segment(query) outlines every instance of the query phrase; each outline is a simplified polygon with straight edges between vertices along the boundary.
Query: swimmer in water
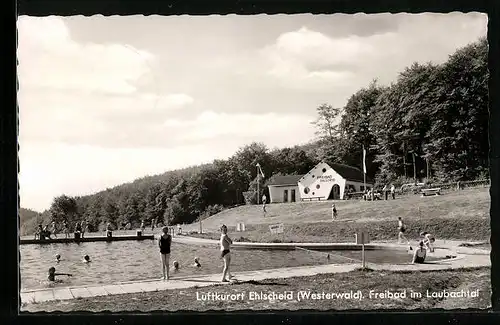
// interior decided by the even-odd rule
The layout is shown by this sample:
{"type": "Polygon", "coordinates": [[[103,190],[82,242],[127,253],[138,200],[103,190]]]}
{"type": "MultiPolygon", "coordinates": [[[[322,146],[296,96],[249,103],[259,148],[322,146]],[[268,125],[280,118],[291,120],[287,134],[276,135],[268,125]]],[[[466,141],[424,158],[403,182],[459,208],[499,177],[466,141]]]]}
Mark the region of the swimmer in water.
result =
{"type": "Polygon", "coordinates": [[[61,255],[59,254],[58,254],[54,257],[56,258],[56,262],[59,263],[61,259],[61,255]]]}
{"type": "Polygon", "coordinates": [[[199,261],[199,259],[200,258],[196,257],[195,256],[194,261],[193,267],[199,267],[197,268],[201,267],[201,265],[199,261]]]}
{"type": "Polygon", "coordinates": [[[72,274],[66,273],[56,273],[56,271],[55,267],[50,267],[48,273],[48,280],[52,282],[56,281],[55,277],[57,276],[64,275],[68,276],[72,276],[72,274]]]}
{"type": "Polygon", "coordinates": [[[90,263],[91,261],[89,255],[85,255],[84,258],[83,262],[86,263],[90,263]]]}
{"type": "Polygon", "coordinates": [[[415,250],[412,260],[412,264],[418,263],[419,264],[423,264],[425,260],[427,251],[425,247],[424,246],[424,242],[422,241],[420,241],[419,246],[419,248],[415,250]]]}
{"type": "Polygon", "coordinates": [[[179,265],[178,261],[174,261],[173,263],[173,267],[174,271],[178,271],[179,269],[179,265]]]}

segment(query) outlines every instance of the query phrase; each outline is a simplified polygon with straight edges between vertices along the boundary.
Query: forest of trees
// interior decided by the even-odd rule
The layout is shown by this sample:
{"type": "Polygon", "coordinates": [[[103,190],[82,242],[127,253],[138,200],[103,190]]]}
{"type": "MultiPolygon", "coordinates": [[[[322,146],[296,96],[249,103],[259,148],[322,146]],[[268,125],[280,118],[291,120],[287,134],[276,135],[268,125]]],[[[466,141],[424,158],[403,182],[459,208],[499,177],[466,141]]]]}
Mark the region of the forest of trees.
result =
{"type": "Polygon", "coordinates": [[[109,221],[117,228],[127,223],[137,226],[143,220],[149,222],[155,218],[165,224],[190,223],[218,212],[225,208],[255,202],[257,179],[256,163],[260,163],[267,179],[260,178],[260,190],[266,191],[265,185],[277,174],[305,174],[321,160],[349,165],[361,168],[363,145],[367,150],[367,175],[376,180],[377,184],[412,182],[415,176],[419,181],[434,182],[469,180],[488,177],[488,46],[486,38],[482,39],[456,51],[443,64],[415,63],[401,72],[395,82],[387,86],[380,86],[376,80],[351,96],[344,107],[338,109],[326,103],[317,108],[317,120],[313,122],[317,129],[318,138],[307,145],[271,150],[261,143],[252,143],[243,147],[227,160],[216,160],[210,164],[172,171],[156,176],[150,176],[91,195],[80,197],[59,196],[54,199],[50,208],[41,214],[30,211],[29,217],[21,218],[22,233],[30,233],[39,222],[67,220],[71,226],[76,222],[85,219],[94,231],[109,221]]]}

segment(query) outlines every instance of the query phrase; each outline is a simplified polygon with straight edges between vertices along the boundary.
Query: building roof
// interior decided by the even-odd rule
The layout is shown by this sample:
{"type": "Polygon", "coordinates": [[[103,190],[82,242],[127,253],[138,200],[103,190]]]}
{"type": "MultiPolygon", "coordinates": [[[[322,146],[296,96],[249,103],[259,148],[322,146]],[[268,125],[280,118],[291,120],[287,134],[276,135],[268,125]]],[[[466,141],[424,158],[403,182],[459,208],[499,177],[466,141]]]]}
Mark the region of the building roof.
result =
{"type": "Polygon", "coordinates": [[[303,175],[278,175],[280,176],[275,176],[272,182],[267,185],[269,186],[274,186],[297,185],[299,180],[301,179],[303,175]]]}
{"type": "MultiPolygon", "coordinates": [[[[362,183],[364,180],[364,175],[363,171],[355,167],[353,167],[341,164],[331,163],[325,162],[333,169],[342,177],[347,180],[351,181],[360,182],[362,183]]],[[[370,177],[366,176],[366,182],[369,183],[373,183],[372,179],[370,177]]]]}

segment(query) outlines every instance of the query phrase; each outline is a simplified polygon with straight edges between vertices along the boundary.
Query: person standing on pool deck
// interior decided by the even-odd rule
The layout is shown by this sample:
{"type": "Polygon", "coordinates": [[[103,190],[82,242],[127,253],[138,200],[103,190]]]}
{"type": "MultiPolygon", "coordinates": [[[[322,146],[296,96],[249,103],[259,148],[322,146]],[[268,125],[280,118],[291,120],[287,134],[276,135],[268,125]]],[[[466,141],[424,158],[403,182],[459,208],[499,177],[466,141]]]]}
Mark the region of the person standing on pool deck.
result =
{"type": "Polygon", "coordinates": [[[224,261],[224,265],[222,277],[222,282],[229,282],[229,280],[225,278],[229,276],[229,279],[233,278],[230,272],[230,264],[231,260],[230,249],[230,245],[232,244],[232,240],[230,238],[227,234],[227,226],[222,224],[221,229],[221,236],[220,241],[221,257],[224,261]]]}
{"type": "Polygon", "coordinates": [[[81,237],[84,238],[84,235],[87,230],[87,226],[88,228],[86,221],[82,221],[81,224],[81,237]]]}
{"type": "Polygon", "coordinates": [[[67,221],[64,221],[63,226],[63,230],[65,234],[65,238],[68,238],[69,236],[69,229],[67,221]]]}
{"type": "Polygon", "coordinates": [[[425,260],[426,256],[426,252],[427,250],[425,249],[423,241],[420,241],[419,246],[421,246],[417,249],[415,251],[413,255],[412,264],[419,263],[419,264],[423,264],[425,260]]]}
{"type": "Polygon", "coordinates": [[[162,265],[163,279],[169,280],[169,261],[171,246],[172,237],[169,233],[169,231],[168,227],[164,227],[163,229],[163,233],[160,237],[159,242],[159,247],[162,260],[162,265]]]}
{"type": "Polygon", "coordinates": [[[55,221],[52,221],[51,224],[51,233],[55,236],[53,237],[57,238],[57,229],[55,221]]]}
{"type": "Polygon", "coordinates": [[[407,241],[408,245],[409,243],[408,239],[404,236],[404,232],[406,231],[406,228],[403,222],[401,217],[398,217],[398,243],[401,243],[401,241],[403,238],[407,241]]]}
{"type": "Polygon", "coordinates": [[[143,234],[145,230],[145,224],[143,219],[141,222],[140,228],[142,232],[143,234]]]}

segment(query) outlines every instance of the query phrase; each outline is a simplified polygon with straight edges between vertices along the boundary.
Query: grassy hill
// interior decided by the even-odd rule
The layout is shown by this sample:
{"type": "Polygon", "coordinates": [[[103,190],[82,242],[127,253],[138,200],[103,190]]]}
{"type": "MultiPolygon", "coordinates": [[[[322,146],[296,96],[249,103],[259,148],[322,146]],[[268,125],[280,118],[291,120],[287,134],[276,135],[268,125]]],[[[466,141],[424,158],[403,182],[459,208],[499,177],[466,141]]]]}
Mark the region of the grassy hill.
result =
{"type": "MultiPolygon", "coordinates": [[[[478,188],[459,191],[453,191],[437,197],[421,197],[417,195],[398,197],[394,200],[372,202],[355,200],[345,201],[337,201],[338,219],[331,221],[331,201],[321,202],[302,202],[283,204],[270,204],[267,208],[268,214],[264,219],[261,206],[243,206],[227,210],[202,220],[203,237],[216,238],[219,226],[225,223],[237,239],[253,241],[321,241],[353,241],[355,230],[366,229],[373,239],[394,239],[397,234],[397,218],[402,217],[408,227],[408,238],[417,238],[420,231],[426,230],[440,238],[455,239],[488,240],[490,231],[489,222],[490,197],[488,188],[478,188]],[[270,235],[268,225],[275,223],[285,223],[285,235],[270,235]],[[234,233],[237,222],[242,222],[246,224],[247,231],[234,233]]],[[[194,223],[183,228],[189,231],[199,231],[199,224],[194,223]]]]}
{"type": "Polygon", "coordinates": [[[42,222],[45,224],[49,221],[46,215],[42,215],[38,212],[28,209],[20,208],[19,213],[20,232],[21,236],[34,233],[39,223],[42,222]]]}

